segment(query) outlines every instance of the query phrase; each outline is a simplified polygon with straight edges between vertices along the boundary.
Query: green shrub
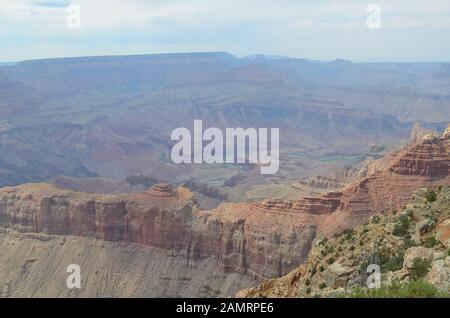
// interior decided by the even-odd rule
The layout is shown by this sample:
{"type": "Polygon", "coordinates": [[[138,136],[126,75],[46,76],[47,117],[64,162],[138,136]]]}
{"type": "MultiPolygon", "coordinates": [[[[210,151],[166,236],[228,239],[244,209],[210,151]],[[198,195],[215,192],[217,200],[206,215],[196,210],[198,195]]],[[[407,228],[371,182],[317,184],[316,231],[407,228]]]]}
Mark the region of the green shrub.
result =
{"type": "Polygon", "coordinates": [[[429,248],[431,248],[440,244],[438,240],[437,241],[435,237],[430,237],[426,238],[424,243],[424,247],[429,248]]]}
{"type": "Polygon", "coordinates": [[[383,272],[396,271],[402,269],[403,265],[404,257],[404,253],[400,253],[391,257],[383,264],[382,265],[383,272]]]}
{"type": "Polygon", "coordinates": [[[319,271],[322,272],[324,271],[324,266],[320,266],[319,271]]]}
{"type": "Polygon", "coordinates": [[[408,234],[407,236],[403,238],[403,245],[405,250],[409,248],[418,246],[418,245],[415,241],[414,242],[408,234]]]}
{"type": "Polygon", "coordinates": [[[310,295],[309,294],[311,293],[311,289],[309,286],[306,290],[306,294],[310,295]]]}
{"type": "Polygon", "coordinates": [[[326,283],[322,282],[319,286],[320,289],[323,289],[327,287],[326,283]]]}
{"type": "Polygon", "coordinates": [[[414,281],[424,278],[428,273],[430,269],[431,265],[430,261],[419,259],[421,258],[415,258],[413,262],[413,266],[410,275],[410,279],[414,281]]]}
{"type": "Polygon", "coordinates": [[[410,222],[408,216],[404,215],[401,215],[397,223],[394,228],[393,233],[395,236],[402,237],[407,235],[410,227],[410,222]]]}
{"type": "Polygon", "coordinates": [[[436,201],[437,197],[437,196],[436,192],[432,191],[428,191],[425,196],[426,200],[431,203],[435,201],[436,201]]]}
{"type": "Polygon", "coordinates": [[[305,282],[306,287],[307,286],[310,286],[311,282],[308,278],[305,282]]]}
{"type": "Polygon", "coordinates": [[[325,239],[322,239],[319,243],[320,246],[324,246],[328,243],[328,239],[327,238],[323,238],[325,239]]]}
{"type": "Polygon", "coordinates": [[[333,264],[335,261],[334,257],[332,257],[328,259],[327,262],[329,265],[333,264]]]}
{"type": "Polygon", "coordinates": [[[395,254],[391,252],[384,247],[381,248],[374,250],[362,264],[364,265],[360,268],[364,273],[369,263],[370,264],[379,264],[383,273],[390,271],[395,271],[401,269],[403,266],[404,250],[402,249],[395,254]]]}
{"type": "Polygon", "coordinates": [[[354,230],[352,229],[346,229],[343,233],[344,236],[347,241],[351,240],[354,234],[354,230]]]}
{"type": "Polygon", "coordinates": [[[379,224],[381,220],[382,219],[378,216],[374,216],[372,219],[372,223],[375,224],[379,224]]]}
{"type": "Polygon", "coordinates": [[[383,285],[378,289],[369,289],[360,287],[353,289],[351,293],[347,294],[340,294],[336,297],[349,298],[450,298],[450,294],[439,291],[436,287],[422,280],[415,281],[411,281],[404,283],[395,282],[390,286],[383,285]]]}

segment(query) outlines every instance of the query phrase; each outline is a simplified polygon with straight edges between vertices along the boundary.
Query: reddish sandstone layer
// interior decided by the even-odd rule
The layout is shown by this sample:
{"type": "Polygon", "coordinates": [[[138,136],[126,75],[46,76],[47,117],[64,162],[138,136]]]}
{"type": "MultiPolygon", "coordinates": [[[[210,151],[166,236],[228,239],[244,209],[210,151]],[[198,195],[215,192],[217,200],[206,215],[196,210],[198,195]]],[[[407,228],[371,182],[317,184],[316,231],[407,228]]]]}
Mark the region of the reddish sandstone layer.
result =
{"type": "Polygon", "coordinates": [[[0,224],[20,231],[31,232],[40,232],[66,235],[71,234],[95,237],[109,241],[127,241],[151,245],[156,247],[169,248],[185,245],[186,229],[184,224],[190,217],[190,212],[195,202],[192,195],[188,190],[181,188],[174,190],[169,190],[165,193],[158,188],[141,194],[131,195],[106,195],[92,194],[63,190],[47,184],[37,184],[35,185],[25,185],[13,188],[5,188],[0,191],[0,224]]]}
{"type": "Polygon", "coordinates": [[[402,150],[375,162],[368,167],[366,176],[343,190],[339,208],[333,211],[328,211],[333,213],[325,218],[321,224],[320,230],[329,233],[350,226],[354,226],[367,218],[371,214],[396,210],[405,206],[410,199],[413,192],[419,188],[428,188],[433,189],[450,184],[450,131],[448,128],[442,136],[433,133],[427,134],[418,142],[414,143],[402,150]]]}

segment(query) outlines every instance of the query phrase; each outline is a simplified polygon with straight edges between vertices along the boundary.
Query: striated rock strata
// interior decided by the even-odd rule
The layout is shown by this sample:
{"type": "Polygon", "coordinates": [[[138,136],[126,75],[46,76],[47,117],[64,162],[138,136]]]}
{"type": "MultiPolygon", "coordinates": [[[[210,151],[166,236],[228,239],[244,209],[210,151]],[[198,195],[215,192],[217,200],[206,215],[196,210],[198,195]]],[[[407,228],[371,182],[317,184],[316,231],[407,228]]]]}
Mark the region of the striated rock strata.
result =
{"type": "Polygon", "coordinates": [[[305,259],[316,233],[314,216],[305,215],[273,209],[260,209],[255,205],[238,204],[227,206],[225,205],[214,211],[201,211],[196,208],[196,201],[191,191],[184,188],[173,189],[167,185],[157,185],[148,191],[140,194],[124,195],[111,195],[91,194],[60,189],[49,184],[31,184],[0,190],[0,226],[16,230],[20,232],[86,236],[107,241],[117,242],[121,241],[135,243],[163,249],[185,251],[188,262],[212,256],[217,258],[219,266],[226,272],[248,273],[256,277],[273,277],[285,274],[305,259]]]}

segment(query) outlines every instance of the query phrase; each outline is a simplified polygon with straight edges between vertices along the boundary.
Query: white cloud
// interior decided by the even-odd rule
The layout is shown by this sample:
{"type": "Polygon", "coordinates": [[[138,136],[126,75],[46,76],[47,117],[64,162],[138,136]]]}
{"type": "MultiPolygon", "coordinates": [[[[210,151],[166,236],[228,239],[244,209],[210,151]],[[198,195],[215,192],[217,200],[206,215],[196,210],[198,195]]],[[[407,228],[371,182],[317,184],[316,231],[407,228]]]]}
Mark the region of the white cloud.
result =
{"type": "MultiPolygon", "coordinates": [[[[292,54],[299,55],[312,53],[316,47],[327,52],[317,52],[316,56],[328,56],[334,49],[324,49],[324,40],[334,44],[336,39],[354,34],[353,40],[341,41],[336,44],[351,46],[361,45],[361,38],[369,36],[365,23],[368,15],[366,9],[369,3],[378,3],[382,10],[382,31],[395,33],[408,30],[439,29],[439,36],[450,28],[450,0],[410,0],[406,3],[400,0],[264,0],[93,0],[0,0],[0,40],[10,54],[41,57],[46,54],[40,48],[38,56],[23,48],[36,44],[49,50],[48,55],[68,54],[73,55],[84,54],[90,50],[94,53],[122,52],[139,51],[139,44],[144,52],[150,48],[166,51],[205,50],[235,50],[237,54],[257,53],[261,50],[268,53],[292,54]],[[66,28],[67,13],[64,6],[70,3],[78,4],[81,8],[82,28],[75,32],[66,28]],[[307,45],[299,45],[299,39],[308,40],[307,45]]],[[[0,51],[0,60],[9,57],[0,51]]],[[[437,32],[426,35],[432,40],[437,32]]],[[[398,35],[396,42],[402,42],[402,36],[398,35]]]]}

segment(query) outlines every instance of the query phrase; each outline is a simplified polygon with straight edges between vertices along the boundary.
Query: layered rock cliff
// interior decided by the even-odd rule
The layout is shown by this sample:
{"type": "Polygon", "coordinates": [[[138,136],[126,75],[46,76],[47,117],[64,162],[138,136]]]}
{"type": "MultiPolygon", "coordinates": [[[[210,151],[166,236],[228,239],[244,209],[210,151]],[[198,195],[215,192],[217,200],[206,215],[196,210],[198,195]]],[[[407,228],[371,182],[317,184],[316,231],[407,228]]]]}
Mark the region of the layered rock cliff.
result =
{"type": "Polygon", "coordinates": [[[260,209],[252,205],[241,205],[223,206],[213,211],[201,211],[196,208],[196,201],[192,193],[184,188],[173,189],[167,185],[157,185],[150,190],[141,194],[127,195],[101,195],[62,190],[51,185],[43,184],[34,185],[30,184],[12,188],[0,189],[0,226],[23,232],[85,236],[112,242],[130,242],[168,250],[186,251],[187,262],[213,256],[217,258],[219,267],[226,272],[248,273],[256,277],[276,277],[288,272],[305,259],[316,233],[314,219],[306,215],[278,212],[274,209],[260,209]]]}
{"type": "Polygon", "coordinates": [[[404,207],[410,199],[413,192],[419,188],[425,188],[436,189],[450,184],[450,137],[449,128],[441,135],[434,133],[425,134],[417,143],[413,139],[410,145],[405,148],[372,163],[365,170],[365,176],[345,188],[341,192],[339,207],[326,218],[321,225],[320,230],[326,233],[331,233],[359,224],[375,213],[390,212],[404,207]]]}

